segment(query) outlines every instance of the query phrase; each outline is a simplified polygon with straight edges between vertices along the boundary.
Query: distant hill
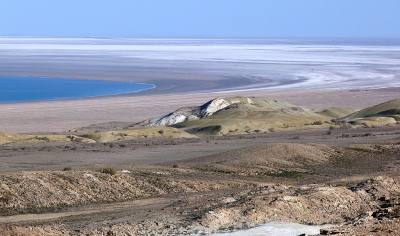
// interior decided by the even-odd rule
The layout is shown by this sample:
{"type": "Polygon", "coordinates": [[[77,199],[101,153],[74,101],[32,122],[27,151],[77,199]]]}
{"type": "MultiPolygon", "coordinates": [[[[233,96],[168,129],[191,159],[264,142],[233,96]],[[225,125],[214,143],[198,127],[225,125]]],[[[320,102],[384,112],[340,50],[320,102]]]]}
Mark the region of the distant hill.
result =
{"type": "Polygon", "coordinates": [[[289,103],[267,98],[243,97],[232,97],[228,98],[216,98],[200,106],[194,107],[184,107],[164,116],[157,118],[144,121],[136,125],[149,127],[160,126],[171,126],[176,128],[183,129],[190,133],[198,135],[221,135],[234,134],[257,133],[273,132],[279,130],[296,129],[308,127],[320,127],[327,126],[331,119],[336,117],[325,114],[320,114],[304,108],[289,103]]]}
{"type": "Polygon", "coordinates": [[[356,125],[375,126],[379,126],[392,124],[396,124],[400,119],[400,99],[397,99],[386,102],[367,108],[351,114],[338,120],[340,121],[350,123],[356,125]]]}
{"type": "Polygon", "coordinates": [[[350,108],[331,107],[330,107],[325,109],[321,110],[323,111],[316,112],[319,114],[330,117],[337,118],[341,118],[346,116],[355,112],[355,110],[350,108]]]}

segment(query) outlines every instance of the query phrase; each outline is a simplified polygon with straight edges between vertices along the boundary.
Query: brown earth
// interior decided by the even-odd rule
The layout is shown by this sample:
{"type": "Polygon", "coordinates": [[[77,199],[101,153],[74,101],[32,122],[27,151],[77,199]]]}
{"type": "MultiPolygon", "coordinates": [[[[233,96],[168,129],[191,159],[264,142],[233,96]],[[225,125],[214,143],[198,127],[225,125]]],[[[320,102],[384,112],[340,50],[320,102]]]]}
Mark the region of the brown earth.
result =
{"type": "MultiPolygon", "coordinates": [[[[334,134],[305,131],[300,139],[293,139],[293,133],[276,133],[269,139],[270,134],[256,138],[246,137],[240,148],[236,143],[243,141],[243,137],[221,137],[201,142],[212,149],[216,142],[225,142],[231,145],[228,151],[218,151],[210,155],[205,152],[198,157],[181,160],[165,160],[157,164],[116,169],[86,170],[4,172],[0,177],[0,214],[1,231],[6,235],[166,235],[206,233],[246,228],[273,221],[282,221],[333,226],[327,230],[345,234],[369,235],[379,231],[397,232],[398,202],[400,195],[399,174],[400,166],[400,150],[398,134],[392,126],[390,131],[383,128],[346,130],[348,137],[336,129],[334,134]],[[312,144],[317,140],[322,140],[324,144],[312,144]],[[262,140],[262,144],[254,144],[255,140],[262,140]],[[372,139],[365,144],[365,137],[372,139]]],[[[150,146],[140,147],[138,140],[136,148],[151,152],[156,148],[167,150],[172,146],[154,143],[150,146]]],[[[96,149],[103,146],[79,143],[74,153],[85,152],[86,148],[96,149]]],[[[27,152],[36,152],[41,144],[35,144],[27,152]]],[[[48,152],[52,153],[58,147],[47,144],[48,152]]],[[[183,141],[172,147],[193,145],[183,141]]],[[[21,151],[18,146],[14,151],[15,155],[21,151]]]]}
{"type": "MultiPolygon", "coordinates": [[[[94,126],[79,130],[73,134],[52,133],[1,135],[3,142],[0,148],[0,235],[194,235],[202,233],[223,232],[252,227],[269,222],[278,221],[317,225],[325,225],[320,234],[365,235],[395,235],[399,233],[400,165],[400,126],[395,123],[387,126],[336,126],[332,128],[314,128],[274,132],[219,136],[194,136],[175,128],[130,129],[114,127],[93,133],[89,132],[94,126]]],[[[337,109],[330,109],[329,114],[343,112],[337,109]]]]}

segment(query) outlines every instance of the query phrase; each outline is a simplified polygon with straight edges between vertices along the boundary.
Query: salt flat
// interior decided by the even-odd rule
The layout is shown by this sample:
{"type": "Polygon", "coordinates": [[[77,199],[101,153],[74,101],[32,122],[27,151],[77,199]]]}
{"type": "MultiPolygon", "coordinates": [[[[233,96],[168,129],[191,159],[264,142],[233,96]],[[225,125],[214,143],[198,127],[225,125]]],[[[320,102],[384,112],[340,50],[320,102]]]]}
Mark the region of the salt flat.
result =
{"type": "Polygon", "coordinates": [[[208,100],[212,97],[233,95],[278,97],[300,105],[319,107],[350,104],[355,107],[363,107],[385,101],[396,97],[400,94],[394,88],[400,85],[400,45],[395,42],[337,42],[330,40],[321,41],[261,40],[200,40],[188,39],[184,40],[168,39],[160,40],[138,39],[46,38],[4,38],[0,39],[0,76],[38,76],[54,78],[67,78],[142,82],[156,84],[158,88],[142,94],[71,101],[39,102],[32,104],[8,104],[0,105],[0,130],[16,132],[61,131],[100,122],[119,121],[138,121],[153,116],[160,115],[177,107],[194,104],[208,100]]]}

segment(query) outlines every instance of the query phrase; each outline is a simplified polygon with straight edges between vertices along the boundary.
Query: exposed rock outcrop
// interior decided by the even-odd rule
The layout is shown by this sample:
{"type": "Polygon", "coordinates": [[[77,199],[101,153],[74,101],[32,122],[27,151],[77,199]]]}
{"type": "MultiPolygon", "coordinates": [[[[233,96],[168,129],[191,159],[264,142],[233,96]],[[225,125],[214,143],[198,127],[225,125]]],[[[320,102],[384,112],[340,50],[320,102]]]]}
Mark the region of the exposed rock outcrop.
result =
{"type": "Polygon", "coordinates": [[[184,107],[164,116],[150,120],[141,122],[147,126],[172,126],[176,124],[182,123],[186,121],[197,120],[208,117],[221,110],[233,104],[241,102],[240,100],[220,98],[216,98],[200,106],[196,107],[184,107]]]}
{"type": "Polygon", "coordinates": [[[162,117],[144,121],[135,126],[172,126],[184,129],[190,133],[198,135],[213,135],[240,134],[256,132],[269,132],[276,129],[299,128],[312,124],[323,124],[324,120],[327,122],[332,118],[289,103],[267,98],[243,97],[233,97],[229,98],[217,98],[197,107],[184,107],[162,117]]]}

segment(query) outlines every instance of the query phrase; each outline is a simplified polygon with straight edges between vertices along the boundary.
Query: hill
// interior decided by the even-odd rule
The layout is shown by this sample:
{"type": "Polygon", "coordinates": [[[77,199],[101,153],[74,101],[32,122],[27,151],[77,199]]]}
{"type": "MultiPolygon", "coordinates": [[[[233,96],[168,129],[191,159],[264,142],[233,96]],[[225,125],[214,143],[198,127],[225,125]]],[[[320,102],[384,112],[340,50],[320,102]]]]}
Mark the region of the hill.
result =
{"type": "Polygon", "coordinates": [[[177,129],[172,127],[145,127],[147,128],[124,129],[109,131],[95,132],[84,134],[81,136],[89,139],[94,140],[97,142],[104,143],[120,141],[136,139],[145,138],[166,138],[171,139],[178,138],[176,139],[183,138],[197,138],[197,137],[182,130],[177,129]]]}
{"type": "Polygon", "coordinates": [[[188,167],[206,171],[235,174],[246,176],[258,176],[269,175],[271,176],[285,174],[300,174],[308,171],[306,166],[322,164],[328,162],[336,153],[336,149],[330,146],[322,145],[286,143],[281,143],[277,144],[263,144],[229,151],[205,157],[197,158],[177,163],[181,167],[188,167]]]}
{"type": "Polygon", "coordinates": [[[289,103],[267,98],[241,97],[232,97],[230,98],[217,98],[197,107],[187,107],[181,108],[171,113],[161,117],[141,122],[135,125],[144,126],[172,126],[196,135],[224,135],[273,132],[278,130],[297,129],[315,126],[316,127],[326,127],[333,117],[316,113],[312,111],[289,103]]]}
{"type": "Polygon", "coordinates": [[[338,121],[350,123],[356,125],[362,125],[370,127],[371,126],[381,126],[385,125],[396,124],[400,119],[400,99],[396,99],[390,101],[373,106],[359,111],[351,114],[340,119],[338,121]]]}

